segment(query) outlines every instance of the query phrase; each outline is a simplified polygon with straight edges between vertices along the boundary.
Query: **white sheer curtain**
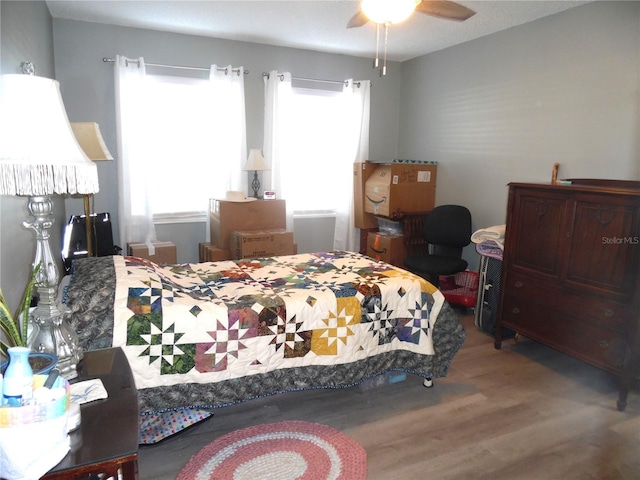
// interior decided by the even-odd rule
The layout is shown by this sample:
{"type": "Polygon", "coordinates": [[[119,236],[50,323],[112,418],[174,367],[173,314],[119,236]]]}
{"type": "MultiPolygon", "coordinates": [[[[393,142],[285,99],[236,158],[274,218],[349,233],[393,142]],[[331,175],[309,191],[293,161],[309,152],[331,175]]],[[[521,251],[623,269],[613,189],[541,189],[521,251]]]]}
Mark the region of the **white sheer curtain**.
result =
{"type": "Polygon", "coordinates": [[[124,243],[145,241],[153,252],[151,242],[156,240],[154,220],[171,223],[196,218],[206,220],[208,236],[208,198],[224,198],[226,190],[248,190],[248,181],[241,168],[246,161],[246,126],[244,92],[244,68],[240,67],[210,65],[209,80],[200,79],[146,75],[143,57],[134,60],[118,56],[115,63],[116,104],[118,137],[119,205],[120,241],[124,243]],[[166,203],[168,191],[173,195],[190,201],[166,203]],[[175,168],[176,174],[166,182],[175,168]]]}
{"type": "Polygon", "coordinates": [[[233,67],[229,65],[225,67],[220,67],[214,64],[210,70],[210,79],[211,87],[214,91],[214,101],[210,107],[214,124],[212,132],[225,132],[225,134],[215,138],[212,144],[213,152],[213,160],[216,166],[216,175],[211,179],[213,198],[224,198],[227,190],[240,190],[247,193],[248,189],[247,175],[242,173],[242,168],[247,159],[246,138],[246,119],[244,93],[244,67],[233,67]],[[234,108],[225,108],[223,112],[217,107],[230,104],[238,106],[234,108]]]}
{"type": "MultiPolygon", "coordinates": [[[[314,182],[313,185],[326,185],[327,205],[326,210],[335,211],[336,220],[333,244],[334,249],[357,251],[357,238],[353,215],[353,162],[368,160],[369,151],[370,81],[359,82],[347,81],[341,93],[330,95],[331,112],[329,117],[324,117],[322,121],[331,122],[339,128],[328,134],[331,138],[306,138],[309,144],[300,146],[298,137],[308,136],[308,131],[300,130],[301,116],[308,113],[293,104],[305,101],[292,86],[290,73],[271,71],[265,79],[265,126],[263,150],[267,161],[271,163],[271,185],[279,197],[287,200],[287,229],[293,229],[293,212],[298,204],[309,204],[299,197],[310,193],[294,186],[290,182],[314,182]],[[314,164],[304,166],[301,173],[300,168],[301,157],[310,148],[318,147],[322,143],[330,142],[337,147],[331,153],[331,166],[322,163],[322,159],[316,159],[314,164]],[[291,173],[297,170],[299,176],[292,180],[291,173]]],[[[322,195],[315,191],[312,195],[322,195]]]]}
{"type": "Polygon", "coordinates": [[[354,219],[353,163],[366,161],[369,157],[370,92],[370,81],[361,81],[355,82],[351,79],[344,83],[343,93],[346,111],[346,116],[343,122],[343,127],[350,130],[346,136],[344,169],[336,173],[342,177],[348,178],[350,182],[334,194],[342,196],[338,205],[345,207],[336,210],[336,221],[334,239],[334,249],[341,250],[358,251],[360,247],[356,245],[358,236],[354,224],[354,219]]]}
{"type": "Polygon", "coordinates": [[[157,240],[149,191],[150,176],[146,174],[151,159],[147,159],[144,148],[147,132],[145,126],[144,115],[146,108],[146,99],[144,82],[146,71],[143,58],[131,59],[118,55],[115,61],[115,87],[116,115],[119,191],[119,228],[121,244],[126,246],[127,243],[144,241],[149,247],[150,254],[156,253],[151,242],[157,240]]]}
{"type": "MultiPolygon", "coordinates": [[[[288,106],[292,98],[291,74],[272,71],[268,75],[263,77],[265,85],[264,133],[263,154],[267,163],[271,169],[264,178],[265,185],[271,185],[270,189],[274,190],[278,198],[287,199],[287,186],[283,179],[282,171],[286,166],[283,155],[286,140],[287,124],[290,120],[288,113],[288,106]]],[[[286,222],[287,230],[293,231],[293,202],[286,202],[286,222]]]]}

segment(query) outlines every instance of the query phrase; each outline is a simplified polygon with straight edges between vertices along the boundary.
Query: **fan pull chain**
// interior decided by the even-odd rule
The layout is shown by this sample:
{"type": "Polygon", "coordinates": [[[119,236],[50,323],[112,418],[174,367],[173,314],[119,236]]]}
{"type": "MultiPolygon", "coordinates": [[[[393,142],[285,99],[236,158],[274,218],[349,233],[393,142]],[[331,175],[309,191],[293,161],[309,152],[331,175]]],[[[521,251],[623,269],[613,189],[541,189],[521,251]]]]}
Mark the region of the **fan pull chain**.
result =
{"type": "Polygon", "coordinates": [[[383,66],[380,73],[380,76],[385,76],[386,74],[387,55],[388,41],[388,37],[389,23],[385,23],[385,29],[384,33],[385,37],[384,42],[384,55],[383,66]]]}
{"type": "Polygon", "coordinates": [[[379,44],[380,28],[380,24],[376,22],[376,55],[374,61],[373,68],[378,68],[379,66],[379,44]]]}

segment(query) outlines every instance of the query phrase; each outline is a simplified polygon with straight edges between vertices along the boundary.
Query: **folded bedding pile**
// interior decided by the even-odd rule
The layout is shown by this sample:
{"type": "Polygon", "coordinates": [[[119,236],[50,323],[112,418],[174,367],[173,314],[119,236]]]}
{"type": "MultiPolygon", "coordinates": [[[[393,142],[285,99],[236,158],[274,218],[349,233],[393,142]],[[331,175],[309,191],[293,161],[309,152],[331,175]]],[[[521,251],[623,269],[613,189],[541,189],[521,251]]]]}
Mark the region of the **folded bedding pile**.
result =
{"type": "Polygon", "coordinates": [[[476,244],[476,251],[481,255],[496,258],[502,261],[503,257],[504,243],[506,225],[497,225],[477,230],[473,233],[471,238],[472,242],[476,244]]]}

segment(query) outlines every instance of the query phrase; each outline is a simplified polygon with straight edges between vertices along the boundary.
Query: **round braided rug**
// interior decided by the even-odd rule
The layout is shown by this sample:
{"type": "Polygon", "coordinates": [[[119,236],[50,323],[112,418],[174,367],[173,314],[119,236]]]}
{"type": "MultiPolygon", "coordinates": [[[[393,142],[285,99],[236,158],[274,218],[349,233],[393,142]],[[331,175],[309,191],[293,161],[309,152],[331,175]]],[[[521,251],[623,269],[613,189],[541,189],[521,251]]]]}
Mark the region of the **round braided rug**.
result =
{"type": "Polygon", "coordinates": [[[301,421],[286,421],[275,423],[258,425],[235,431],[218,438],[194,455],[178,474],[175,480],[210,480],[214,479],[253,480],[335,480],[339,479],[350,480],[366,479],[366,450],[350,437],[329,426],[301,421]]]}

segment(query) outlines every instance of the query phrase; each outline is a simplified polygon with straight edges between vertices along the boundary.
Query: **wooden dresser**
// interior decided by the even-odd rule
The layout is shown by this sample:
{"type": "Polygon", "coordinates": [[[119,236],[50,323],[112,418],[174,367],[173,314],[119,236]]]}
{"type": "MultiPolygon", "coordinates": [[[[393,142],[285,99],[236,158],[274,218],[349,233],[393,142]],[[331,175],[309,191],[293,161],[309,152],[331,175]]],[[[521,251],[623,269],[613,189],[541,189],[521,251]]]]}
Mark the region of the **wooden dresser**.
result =
{"type": "Polygon", "coordinates": [[[501,349],[503,326],[519,333],[619,376],[620,386],[617,408],[624,411],[631,383],[638,372],[640,336],[640,182],[581,179],[572,181],[572,185],[511,183],[509,190],[501,297],[496,327],[495,348],[501,349]]]}

